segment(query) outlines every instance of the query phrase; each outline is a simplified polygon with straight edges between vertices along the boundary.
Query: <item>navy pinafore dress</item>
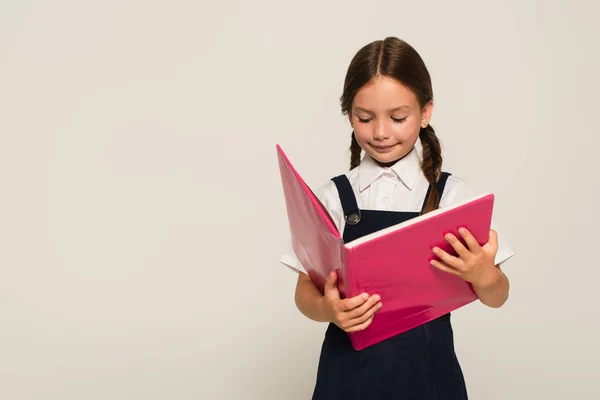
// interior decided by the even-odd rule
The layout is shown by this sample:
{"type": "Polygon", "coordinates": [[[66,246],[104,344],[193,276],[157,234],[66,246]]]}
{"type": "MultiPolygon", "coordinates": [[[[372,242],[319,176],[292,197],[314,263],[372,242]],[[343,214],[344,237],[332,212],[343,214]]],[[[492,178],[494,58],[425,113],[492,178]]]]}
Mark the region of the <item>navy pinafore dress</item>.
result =
{"type": "MultiPolygon", "coordinates": [[[[425,324],[359,351],[353,350],[348,334],[332,322],[328,326],[322,346],[312,400],[381,400],[385,399],[404,400],[467,400],[467,393],[464,378],[454,350],[453,333],[449,313],[425,324]]],[[[418,216],[420,212],[405,212],[370,210],[359,210],[351,184],[345,174],[332,179],[338,191],[346,220],[343,237],[345,243],[418,216]]],[[[449,173],[442,173],[437,185],[438,193],[441,198],[449,173]]],[[[431,191],[430,185],[423,205],[424,209],[431,191]]]]}

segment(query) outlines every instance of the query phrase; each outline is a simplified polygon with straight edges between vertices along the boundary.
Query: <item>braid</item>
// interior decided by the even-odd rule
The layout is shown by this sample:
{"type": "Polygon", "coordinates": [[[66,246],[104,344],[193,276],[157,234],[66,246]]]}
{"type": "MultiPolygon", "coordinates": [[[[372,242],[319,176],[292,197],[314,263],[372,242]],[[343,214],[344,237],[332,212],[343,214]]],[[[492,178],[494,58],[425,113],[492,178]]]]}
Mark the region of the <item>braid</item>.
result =
{"type": "Polygon", "coordinates": [[[362,150],[355,137],[355,135],[354,130],[351,135],[351,142],[350,149],[351,153],[350,160],[350,170],[351,170],[359,166],[361,161],[361,158],[360,158],[362,150]]]}
{"type": "Polygon", "coordinates": [[[441,146],[433,128],[429,125],[426,127],[421,129],[419,134],[423,147],[423,158],[421,168],[431,187],[430,196],[423,212],[425,214],[438,208],[440,199],[437,190],[436,184],[438,181],[441,173],[442,161],[441,146]]]}

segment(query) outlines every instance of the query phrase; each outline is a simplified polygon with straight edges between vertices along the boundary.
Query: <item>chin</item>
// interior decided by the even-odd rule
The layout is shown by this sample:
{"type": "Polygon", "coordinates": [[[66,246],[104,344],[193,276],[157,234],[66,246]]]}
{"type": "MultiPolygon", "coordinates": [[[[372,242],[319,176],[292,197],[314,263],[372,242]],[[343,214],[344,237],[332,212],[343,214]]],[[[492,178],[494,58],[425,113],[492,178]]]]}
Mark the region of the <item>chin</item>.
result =
{"type": "Polygon", "coordinates": [[[374,150],[376,149],[371,149],[368,153],[370,157],[381,164],[388,164],[393,163],[397,161],[407,155],[408,151],[406,151],[402,147],[398,147],[392,151],[382,152],[374,150]]]}

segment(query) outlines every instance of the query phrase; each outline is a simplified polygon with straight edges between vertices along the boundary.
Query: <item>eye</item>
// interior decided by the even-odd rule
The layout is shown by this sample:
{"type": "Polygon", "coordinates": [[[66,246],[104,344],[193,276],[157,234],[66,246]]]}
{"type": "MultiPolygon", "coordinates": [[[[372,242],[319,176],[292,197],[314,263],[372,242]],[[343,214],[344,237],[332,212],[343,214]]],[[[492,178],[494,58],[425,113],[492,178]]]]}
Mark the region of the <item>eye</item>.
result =
{"type": "Polygon", "coordinates": [[[363,123],[367,123],[371,121],[371,119],[369,118],[366,119],[364,118],[357,117],[359,121],[359,122],[363,123]]]}
{"type": "Polygon", "coordinates": [[[401,123],[405,121],[407,118],[408,117],[400,118],[393,118],[392,116],[392,120],[397,123],[401,123]]]}

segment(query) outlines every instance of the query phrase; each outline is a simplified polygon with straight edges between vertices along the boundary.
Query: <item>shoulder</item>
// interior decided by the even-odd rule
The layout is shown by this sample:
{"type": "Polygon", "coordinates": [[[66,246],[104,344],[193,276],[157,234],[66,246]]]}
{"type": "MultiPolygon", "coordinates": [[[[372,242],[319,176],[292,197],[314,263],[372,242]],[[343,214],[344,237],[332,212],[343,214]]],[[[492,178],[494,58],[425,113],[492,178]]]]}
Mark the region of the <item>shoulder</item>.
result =
{"type": "Polygon", "coordinates": [[[325,202],[333,196],[337,194],[337,190],[335,184],[332,179],[330,179],[324,183],[320,186],[319,186],[313,191],[315,195],[321,202],[325,202]]]}
{"type": "Polygon", "coordinates": [[[448,178],[442,196],[440,200],[440,207],[444,207],[452,205],[466,200],[478,194],[471,185],[461,178],[457,176],[451,174],[448,178]]]}
{"type": "MultiPolygon", "coordinates": [[[[481,193],[476,190],[464,180],[453,175],[450,175],[440,201],[440,208],[447,207],[457,203],[465,201],[481,193]]],[[[491,229],[493,229],[497,232],[498,238],[498,250],[495,259],[495,264],[500,265],[510,258],[514,256],[514,252],[511,248],[509,242],[500,230],[496,221],[496,213],[495,209],[492,213],[491,229]]]]}
{"type": "Polygon", "coordinates": [[[318,187],[313,191],[315,195],[324,206],[329,210],[332,203],[337,195],[337,190],[335,184],[331,179],[326,182],[318,187]]]}
{"type": "MultiPolygon", "coordinates": [[[[323,205],[331,217],[339,231],[342,231],[344,220],[343,208],[337,187],[333,180],[334,176],[325,183],[313,190],[315,195],[323,205]]],[[[346,176],[350,182],[350,184],[356,192],[357,188],[357,174],[356,169],[343,174],[337,175],[338,176],[346,176]]]]}
{"type": "Polygon", "coordinates": [[[357,191],[358,185],[358,174],[356,168],[351,171],[333,176],[326,182],[314,190],[315,195],[322,202],[327,206],[326,203],[334,202],[332,204],[340,203],[339,198],[339,193],[336,185],[333,179],[339,177],[345,176],[354,190],[357,191]]]}

